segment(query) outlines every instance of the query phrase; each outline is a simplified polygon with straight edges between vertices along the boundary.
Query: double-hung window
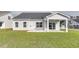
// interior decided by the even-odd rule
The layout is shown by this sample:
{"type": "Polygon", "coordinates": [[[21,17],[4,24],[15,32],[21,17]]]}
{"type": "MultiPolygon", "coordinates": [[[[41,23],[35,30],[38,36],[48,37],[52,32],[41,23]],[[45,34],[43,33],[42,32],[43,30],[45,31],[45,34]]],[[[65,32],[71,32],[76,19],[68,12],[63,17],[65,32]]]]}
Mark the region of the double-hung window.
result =
{"type": "Polygon", "coordinates": [[[0,27],[2,27],[3,22],[0,22],[0,27]]]}
{"type": "Polygon", "coordinates": [[[12,17],[8,16],[8,20],[11,20],[11,18],[12,17]]]}
{"type": "Polygon", "coordinates": [[[23,22],[23,27],[27,27],[27,22],[23,22]]]}
{"type": "Polygon", "coordinates": [[[17,22],[15,22],[15,27],[18,27],[19,25],[19,23],[17,22]]]}
{"type": "Polygon", "coordinates": [[[43,23],[41,22],[36,22],[36,28],[42,28],[43,27],[43,23]]]}

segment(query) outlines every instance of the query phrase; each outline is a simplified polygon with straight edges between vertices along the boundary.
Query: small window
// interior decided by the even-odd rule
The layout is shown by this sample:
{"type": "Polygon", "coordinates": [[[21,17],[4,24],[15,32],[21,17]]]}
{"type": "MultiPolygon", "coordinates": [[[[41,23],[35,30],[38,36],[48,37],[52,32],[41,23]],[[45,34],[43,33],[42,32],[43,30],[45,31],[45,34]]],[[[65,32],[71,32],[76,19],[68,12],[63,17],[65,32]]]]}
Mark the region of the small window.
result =
{"type": "Polygon", "coordinates": [[[23,27],[27,27],[27,23],[25,22],[23,22],[23,27]]]}
{"type": "Polygon", "coordinates": [[[43,23],[41,22],[37,22],[36,25],[37,28],[39,28],[43,27],[43,23]]]}
{"type": "Polygon", "coordinates": [[[8,17],[9,21],[11,18],[9,15],[8,17]]]}
{"type": "Polygon", "coordinates": [[[18,22],[15,22],[15,27],[18,27],[18,22]]]}
{"type": "Polygon", "coordinates": [[[2,27],[3,22],[0,22],[0,27],[2,27]]]}
{"type": "Polygon", "coordinates": [[[76,19],[79,19],[79,16],[76,16],[76,19]]]}

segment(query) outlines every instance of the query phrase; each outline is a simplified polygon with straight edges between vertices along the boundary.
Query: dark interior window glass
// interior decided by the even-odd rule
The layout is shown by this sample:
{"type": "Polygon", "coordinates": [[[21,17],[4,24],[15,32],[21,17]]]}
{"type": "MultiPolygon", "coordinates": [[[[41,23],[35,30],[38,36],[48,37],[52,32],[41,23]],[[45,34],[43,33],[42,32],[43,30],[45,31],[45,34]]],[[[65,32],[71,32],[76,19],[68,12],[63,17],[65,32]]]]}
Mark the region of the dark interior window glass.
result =
{"type": "Polygon", "coordinates": [[[18,22],[15,22],[15,27],[18,27],[18,22]]]}
{"type": "Polygon", "coordinates": [[[0,27],[1,27],[3,22],[0,22],[0,27]]]}
{"type": "Polygon", "coordinates": [[[23,27],[27,27],[26,23],[27,24],[28,23],[24,22],[23,23],[23,27]]]}
{"type": "Polygon", "coordinates": [[[9,21],[11,18],[9,15],[8,17],[9,21]]]}
{"type": "Polygon", "coordinates": [[[43,23],[41,22],[37,22],[36,25],[36,27],[43,27],[43,23]]]}

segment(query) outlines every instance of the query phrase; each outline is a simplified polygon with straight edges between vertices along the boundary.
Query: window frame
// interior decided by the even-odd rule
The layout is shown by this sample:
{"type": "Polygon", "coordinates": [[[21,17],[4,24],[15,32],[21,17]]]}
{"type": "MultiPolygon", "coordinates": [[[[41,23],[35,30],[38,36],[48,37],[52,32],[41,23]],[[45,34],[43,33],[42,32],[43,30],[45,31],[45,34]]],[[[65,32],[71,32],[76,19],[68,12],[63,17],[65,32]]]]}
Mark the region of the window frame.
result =
{"type": "Polygon", "coordinates": [[[11,16],[8,16],[8,20],[11,20],[11,16]]]}
{"type": "Polygon", "coordinates": [[[27,26],[27,22],[23,22],[23,28],[26,28],[27,26]]]}
{"type": "Polygon", "coordinates": [[[15,22],[15,27],[19,28],[17,27],[19,27],[19,22],[15,22]]]}
{"type": "Polygon", "coordinates": [[[43,26],[43,22],[36,22],[36,28],[42,28],[43,26]]]}
{"type": "Polygon", "coordinates": [[[2,27],[3,22],[0,22],[0,27],[2,27]]]}

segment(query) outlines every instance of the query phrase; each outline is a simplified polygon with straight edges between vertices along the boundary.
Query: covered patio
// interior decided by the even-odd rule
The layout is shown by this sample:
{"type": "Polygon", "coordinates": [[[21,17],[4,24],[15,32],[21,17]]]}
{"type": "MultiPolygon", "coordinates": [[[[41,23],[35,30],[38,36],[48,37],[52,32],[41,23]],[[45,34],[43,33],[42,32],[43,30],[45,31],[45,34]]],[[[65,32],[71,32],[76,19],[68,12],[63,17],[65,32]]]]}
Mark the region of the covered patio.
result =
{"type": "Polygon", "coordinates": [[[46,30],[48,31],[46,32],[68,32],[68,20],[70,20],[66,17],[59,14],[54,14],[56,15],[51,16],[53,15],[47,17],[47,21],[46,19],[47,23],[46,21],[47,26],[46,30]]]}
{"type": "Polygon", "coordinates": [[[51,31],[60,32],[68,32],[68,21],[66,20],[50,20],[48,21],[47,22],[47,32],[53,32],[51,31]]]}

